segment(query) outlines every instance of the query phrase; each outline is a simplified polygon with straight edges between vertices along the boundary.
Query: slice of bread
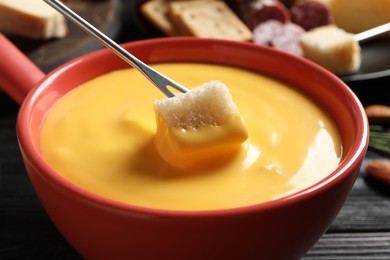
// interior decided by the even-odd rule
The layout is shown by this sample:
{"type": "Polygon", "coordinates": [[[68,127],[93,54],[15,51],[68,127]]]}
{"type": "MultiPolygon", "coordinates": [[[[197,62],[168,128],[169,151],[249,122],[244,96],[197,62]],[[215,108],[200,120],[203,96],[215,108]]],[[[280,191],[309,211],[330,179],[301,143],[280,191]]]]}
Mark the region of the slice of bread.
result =
{"type": "Polygon", "coordinates": [[[186,8],[176,15],[175,21],[183,31],[188,33],[189,35],[206,38],[217,38],[234,40],[245,41],[250,41],[252,38],[252,33],[248,28],[228,6],[222,1],[203,1],[203,4],[191,5],[191,8],[186,8]]]}
{"type": "Polygon", "coordinates": [[[301,35],[300,43],[302,48],[304,57],[309,59],[331,71],[336,74],[343,74],[355,72],[360,68],[361,62],[361,49],[357,41],[354,39],[353,34],[345,32],[345,31],[333,25],[328,25],[311,30],[301,35]]]}
{"type": "Polygon", "coordinates": [[[140,12],[153,24],[164,33],[169,36],[174,36],[179,35],[179,33],[175,26],[172,22],[168,16],[168,9],[166,0],[151,0],[144,3],[140,6],[140,12]]]}
{"type": "Polygon", "coordinates": [[[178,95],[174,97],[155,101],[154,105],[156,117],[157,129],[155,139],[155,145],[157,150],[163,159],[172,165],[181,168],[198,164],[213,159],[237,152],[243,143],[248,137],[248,130],[246,125],[239,113],[236,105],[226,85],[218,81],[211,81],[191,90],[186,93],[178,95]]]}
{"type": "Polygon", "coordinates": [[[182,12],[188,10],[190,10],[198,6],[206,5],[211,1],[216,1],[214,0],[193,0],[175,1],[171,0],[167,2],[168,16],[170,21],[172,22],[179,32],[180,35],[185,36],[191,36],[192,34],[188,29],[187,27],[183,25],[181,20],[180,17],[182,12]]]}
{"type": "Polygon", "coordinates": [[[0,0],[0,31],[11,33],[35,39],[40,39],[61,38],[65,37],[68,31],[65,19],[61,14],[42,1],[28,0],[0,0]]]}

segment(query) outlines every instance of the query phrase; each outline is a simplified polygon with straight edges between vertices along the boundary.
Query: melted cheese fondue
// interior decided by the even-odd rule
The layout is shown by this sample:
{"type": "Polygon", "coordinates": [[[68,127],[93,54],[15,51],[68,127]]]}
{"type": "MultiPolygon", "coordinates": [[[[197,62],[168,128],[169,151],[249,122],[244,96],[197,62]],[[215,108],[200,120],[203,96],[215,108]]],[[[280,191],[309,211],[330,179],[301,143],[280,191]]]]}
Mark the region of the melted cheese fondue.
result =
{"type": "Polygon", "coordinates": [[[113,72],[94,79],[73,90],[58,101],[48,114],[41,131],[41,152],[47,163],[66,179],[89,191],[111,199],[139,206],[166,209],[189,210],[221,209],[251,205],[278,198],[305,188],[328,176],[339,164],[342,150],[340,136],[334,123],[324,111],[306,97],[286,84],[249,71],[217,65],[183,63],[185,64],[158,64],[153,67],[189,88],[195,87],[213,79],[218,79],[227,85],[249,129],[249,137],[238,153],[195,167],[182,169],[171,166],[163,160],[157,151],[153,141],[156,131],[156,124],[152,101],[165,97],[134,68],[113,72]]]}

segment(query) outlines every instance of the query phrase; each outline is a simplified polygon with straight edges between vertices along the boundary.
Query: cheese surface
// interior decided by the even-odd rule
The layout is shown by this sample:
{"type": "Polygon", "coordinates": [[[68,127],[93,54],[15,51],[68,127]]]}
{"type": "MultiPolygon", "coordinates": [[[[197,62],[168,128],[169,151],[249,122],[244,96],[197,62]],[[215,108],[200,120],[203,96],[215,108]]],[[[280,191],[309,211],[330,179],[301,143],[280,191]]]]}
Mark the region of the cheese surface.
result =
{"type": "Polygon", "coordinates": [[[249,71],[216,65],[181,63],[183,64],[158,64],[153,67],[189,88],[193,88],[212,79],[218,79],[227,85],[249,129],[249,136],[238,153],[188,169],[179,169],[171,166],[162,159],[155,147],[156,122],[153,106],[154,101],[164,97],[137,70],[129,69],[113,72],[94,79],[73,90],[59,100],[49,112],[41,130],[41,153],[49,165],[65,178],[86,190],[114,200],[144,207],[181,210],[199,210],[232,208],[255,204],[281,197],[307,187],[328,176],[339,164],[342,151],[340,136],[337,128],[324,111],[306,97],[284,83],[249,71]]]}

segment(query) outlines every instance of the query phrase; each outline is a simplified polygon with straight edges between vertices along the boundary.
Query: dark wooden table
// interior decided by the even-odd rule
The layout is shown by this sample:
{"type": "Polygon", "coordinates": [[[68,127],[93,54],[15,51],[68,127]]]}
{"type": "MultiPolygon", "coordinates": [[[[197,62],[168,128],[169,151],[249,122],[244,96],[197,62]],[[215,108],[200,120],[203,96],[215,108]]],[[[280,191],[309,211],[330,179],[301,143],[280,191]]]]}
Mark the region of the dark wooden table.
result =
{"type": "MultiPolygon", "coordinates": [[[[75,260],[81,258],[63,238],[52,223],[44,211],[30,183],[23,165],[15,133],[15,126],[16,118],[19,107],[4,93],[0,91],[0,259],[64,259],[75,260]]],[[[307,260],[322,259],[365,259],[369,260],[382,259],[390,259],[390,187],[377,182],[369,177],[365,169],[365,164],[370,160],[377,158],[390,159],[390,157],[370,150],[367,155],[360,174],[349,197],[338,216],[328,230],[314,247],[307,254],[303,259],[307,260]]],[[[386,89],[390,83],[390,77],[376,82],[369,81],[370,86],[352,86],[364,104],[375,103],[385,103],[390,105],[390,97],[387,93],[386,89]]],[[[134,20],[127,15],[124,19],[124,32],[137,26],[138,19],[134,20]]],[[[141,30],[134,34],[130,34],[119,40],[126,41],[146,37],[146,33],[141,30]]]]}

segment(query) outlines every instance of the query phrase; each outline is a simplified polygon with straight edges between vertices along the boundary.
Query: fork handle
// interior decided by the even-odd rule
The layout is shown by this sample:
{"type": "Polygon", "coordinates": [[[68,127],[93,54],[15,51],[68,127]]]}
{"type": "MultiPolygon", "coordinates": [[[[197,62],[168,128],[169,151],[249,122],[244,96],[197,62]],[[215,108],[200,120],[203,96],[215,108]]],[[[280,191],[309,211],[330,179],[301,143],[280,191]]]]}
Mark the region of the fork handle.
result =
{"type": "Polygon", "coordinates": [[[160,73],[147,65],[141,61],[118,44],[96,28],[65,5],[61,2],[57,0],[42,0],[70,20],[82,29],[97,39],[101,44],[110,49],[121,58],[131,65],[137,69],[162,91],[165,95],[169,97],[173,97],[175,95],[168,89],[168,85],[174,88],[183,93],[188,91],[188,90],[176,82],[160,73]]]}

